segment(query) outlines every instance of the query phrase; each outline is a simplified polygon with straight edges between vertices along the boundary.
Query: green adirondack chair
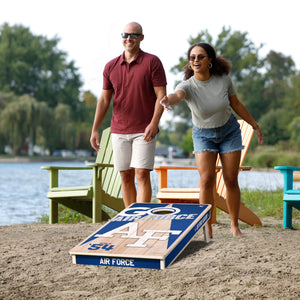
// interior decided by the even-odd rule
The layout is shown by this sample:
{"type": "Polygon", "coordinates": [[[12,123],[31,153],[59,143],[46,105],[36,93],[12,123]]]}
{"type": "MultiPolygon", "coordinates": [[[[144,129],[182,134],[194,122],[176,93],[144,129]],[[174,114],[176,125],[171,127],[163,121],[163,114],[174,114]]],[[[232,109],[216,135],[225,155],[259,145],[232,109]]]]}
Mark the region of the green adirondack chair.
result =
{"type": "Polygon", "coordinates": [[[121,183],[120,173],[113,168],[113,153],[112,149],[110,128],[108,128],[103,131],[100,144],[101,148],[98,153],[95,163],[88,163],[86,167],[70,167],[44,166],[40,168],[47,170],[50,174],[50,178],[49,191],[47,195],[49,199],[49,224],[58,223],[58,204],[61,204],[93,219],[93,224],[110,218],[104,210],[103,212],[103,205],[118,212],[124,209],[123,199],[120,197],[121,183]],[[87,186],[71,187],[58,187],[59,177],[59,170],[85,170],[90,168],[92,171],[92,178],[91,185],[87,186]]]}

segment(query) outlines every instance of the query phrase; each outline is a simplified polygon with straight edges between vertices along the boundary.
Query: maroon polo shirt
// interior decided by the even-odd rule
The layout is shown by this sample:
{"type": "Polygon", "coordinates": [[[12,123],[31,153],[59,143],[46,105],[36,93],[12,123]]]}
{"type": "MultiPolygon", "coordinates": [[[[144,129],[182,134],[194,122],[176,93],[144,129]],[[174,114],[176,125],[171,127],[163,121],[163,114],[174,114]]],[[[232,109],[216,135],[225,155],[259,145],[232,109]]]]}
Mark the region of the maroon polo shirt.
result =
{"type": "Polygon", "coordinates": [[[122,134],[139,133],[143,132],[150,122],[153,116],[156,99],[154,87],[159,86],[166,86],[167,83],[164,69],[162,64],[158,57],[140,50],[136,59],[129,64],[124,60],[124,53],[120,56],[112,60],[106,64],[103,75],[103,89],[108,90],[113,89],[114,93],[113,98],[113,113],[111,123],[111,132],[122,134]]]}

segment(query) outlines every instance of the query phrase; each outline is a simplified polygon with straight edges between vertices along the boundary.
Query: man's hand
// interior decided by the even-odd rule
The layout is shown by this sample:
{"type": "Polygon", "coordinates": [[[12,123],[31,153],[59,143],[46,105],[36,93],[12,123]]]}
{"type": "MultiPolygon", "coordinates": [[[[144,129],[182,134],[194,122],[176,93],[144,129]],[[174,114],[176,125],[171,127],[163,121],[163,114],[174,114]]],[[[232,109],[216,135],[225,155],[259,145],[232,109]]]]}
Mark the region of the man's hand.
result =
{"type": "Polygon", "coordinates": [[[90,139],[90,143],[93,148],[94,149],[98,152],[100,148],[99,135],[97,131],[93,131],[95,132],[92,132],[90,139]]]}
{"type": "Polygon", "coordinates": [[[153,126],[150,124],[146,127],[143,137],[145,141],[149,142],[155,138],[157,134],[158,130],[158,127],[157,126],[153,126]]]}

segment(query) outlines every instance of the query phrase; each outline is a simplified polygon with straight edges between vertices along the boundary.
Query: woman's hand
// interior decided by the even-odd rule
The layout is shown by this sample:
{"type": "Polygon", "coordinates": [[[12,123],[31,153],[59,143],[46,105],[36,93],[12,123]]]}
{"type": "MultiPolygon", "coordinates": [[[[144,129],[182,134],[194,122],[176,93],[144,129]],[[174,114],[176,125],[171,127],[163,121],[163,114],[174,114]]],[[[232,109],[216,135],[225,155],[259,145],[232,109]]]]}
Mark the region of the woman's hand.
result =
{"type": "Polygon", "coordinates": [[[170,107],[169,101],[167,96],[165,96],[160,100],[160,104],[164,107],[164,109],[168,111],[173,109],[170,107]]]}
{"type": "Polygon", "coordinates": [[[258,127],[254,129],[257,135],[258,139],[258,144],[261,145],[263,144],[264,140],[264,136],[262,132],[258,126],[256,126],[258,127]]]}

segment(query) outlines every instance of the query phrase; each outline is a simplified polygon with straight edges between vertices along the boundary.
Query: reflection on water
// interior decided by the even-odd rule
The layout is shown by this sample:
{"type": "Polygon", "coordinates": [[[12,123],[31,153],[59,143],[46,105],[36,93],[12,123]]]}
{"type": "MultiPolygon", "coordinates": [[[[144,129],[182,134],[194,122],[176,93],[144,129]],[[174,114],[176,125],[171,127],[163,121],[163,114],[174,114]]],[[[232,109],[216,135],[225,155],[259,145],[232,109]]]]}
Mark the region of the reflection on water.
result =
{"type": "MultiPolygon", "coordinates": [[[[48,201],[47,194],[49,187],[49,173],[45,170],[41,170],[41,166],[45,165],[76,166],[85,166],[84,162],[60,162],[58,163],[0,163],[0,225],[6,225],[28,223],[34,222],[44,213],[48,214],[48,201]]],[[[283,187],[283,176],[277,172],[266,172],[246,171],[239,174],[239,182],[241,188],[274,190],[283,187]]],[[[168,182],[170,187],[194,187],[198,185],[199,175],[197,170],[169,170],[168,175],[168,182]]],[[[91,170],[69,171],[60,171],[59,186],[76,186],[89,185],[91,180],[91,170]]],[[[151,174],[151,178],[154,196],[157,192],[158,188],[158,179],[157,174],[154,170],[151,174]]],[[[300,189],[299,181],[296,187],[300,189]]]]}

